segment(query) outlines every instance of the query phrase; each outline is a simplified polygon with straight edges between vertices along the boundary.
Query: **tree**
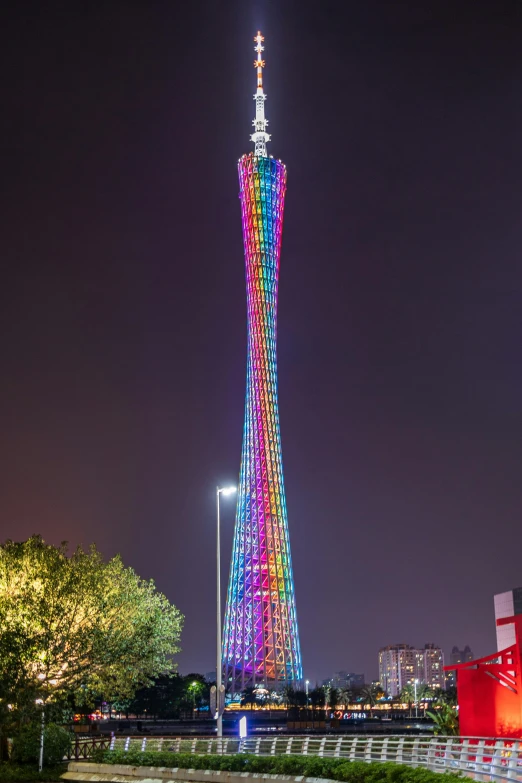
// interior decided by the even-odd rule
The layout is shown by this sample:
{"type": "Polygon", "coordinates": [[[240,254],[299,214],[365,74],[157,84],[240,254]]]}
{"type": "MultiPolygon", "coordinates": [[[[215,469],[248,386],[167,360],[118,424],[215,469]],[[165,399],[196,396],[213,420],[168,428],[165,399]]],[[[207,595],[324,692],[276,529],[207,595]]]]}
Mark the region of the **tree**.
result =
{"type": "Polygon", "coordinates": [[[435,691],[435,700],[437,704],[448,704],[451,706],[457,706],[457,690],[455,686],[448,686],[445,690],[440,688],[435,691]]]}
{"type": "Polygon", "coordinates": [[[433,699],[434,695],[433,690],[430,686],[425,683],[421,683],[417,688],[417,704],[422,703],[424,718],[426,715],[426,701],[433,699]]]}
{"type": "Polygon", "coordinates": [[[415,692],[414,685],[408,682],[402,689],[400,695],[401,701],[406,704],[409,709],[409,717],[412,718],[412,706],[415,702],[415,692]]]}
{"type": "Polygon", "coordinates": [[[363,702],[363,706],[369,703],[370,711],[370,717],[372,717],[372,711],[381,692],[378,686],[371,684],[373,685],[366,685],[362,688],[360,693],[363,702]]]}
{"type": "Polygon", "coordinates": [[[349,686],[341,688],[339,696],[339,701],[345,711],[347,711],[354,698],[353,689],[349,686]]]}
{"type": "Polygon", "coordinates": [[[326,701],[326,696],[324,688],[319,686],[317,686],[309,691],[309,695],[310,703],[312,707],[312,715],[314,720],[316,708],[322,708],[324,709],[326,701]]]}
{"type": "Polygon", "coordinates": [[[255,703],[256,703],[257,699],[256,689],[251,686],[247,686],[241,695],[241,700],[240,702],[241,706],[246,706],[248,703],[250,706],[251,711],[255,703]]]}
{"type": "Polygon", "coordinates": [[[288,716],[292,715],[293,719],[300,719],[303,708],[308,709],[306,690],[302,689],[295,689],[293,686],[289,685],[284,687],[283,692],[283,700],[286,706],[288,716]]]}
{"type": "Polygon", "coordinates": [[[297,708],[296,692],[294,688],[290,685],[286,685],[283,689],[283,696],[284,702],[288,712],[291,708],[297,708]]]}
{"type": "Polygon", "coordinates": [[[412,718],[412,706],[418,707],[419,703],[423,701],[424,716],[426,713],[426,701],[433,698],[433,690],[425,683],[419,683],[416,689],[414,683],[407,683],[401,691],[400,696],[402,703],[406,703],[409,709],[409,717],[412,718]]]}
{"type": "Polygon", "coordinates": [[[111,711],[122,712],[128,717],[130,713],[138,717],[143,715],[155,718],[167,719],[178,718],[182,710],[190,711],[194,705],[197,709],[209,702],[210,690],[210,685],[205,681],[204,676],[198,673],[191,673],[182,678],[177,672],[168,672],[157,677],[152,684],[139,689],[132,699],[118,699],[109,705],[111,711]]]}
{"type": "Polygon", "coordinates": [[[186,698],[185,699],[187,705],[192,711],[194,708],[198,711],[203,702],[209,700],[210,691],[203,675],[196,673],[191,673],[183,678],[185,687],[186,698]]]}
{"type": "Polygon", "coordinates": [[[337,709],[337,706],[340,701],[340,690],[332,686],[328,687],[328,692],[327,696],[329,709],[333,712],[337,709]]]}
{"type": "Polygon", "coordinates": [[[150,684],[155,676],[172,668],[171,658],[177,651],[184,616],[155,588],[154,582],[143,580],[117,556],[105,563],[94,544],[85,552],[80,546],[69,556],[65,542],[59,548],[45,544],[41,537],[35,536],[22,543],[8,541],[0,546],[0,676],[4,689],[3,697],[19,709],[27,699],[34,701],[35,694],[46,702],[74,697],[77,704],[90,701],[97,694],[107,699],[131,697],[138,687],[150,684]]]}
{"type": "Polygon", "coordinates": [[[434,721],[434,735],[455,736],[459,735],[459,721],[458,714],[455,707],[448,704],[442,703],[435,712],[429,711],[426,713],[434,721]]]}

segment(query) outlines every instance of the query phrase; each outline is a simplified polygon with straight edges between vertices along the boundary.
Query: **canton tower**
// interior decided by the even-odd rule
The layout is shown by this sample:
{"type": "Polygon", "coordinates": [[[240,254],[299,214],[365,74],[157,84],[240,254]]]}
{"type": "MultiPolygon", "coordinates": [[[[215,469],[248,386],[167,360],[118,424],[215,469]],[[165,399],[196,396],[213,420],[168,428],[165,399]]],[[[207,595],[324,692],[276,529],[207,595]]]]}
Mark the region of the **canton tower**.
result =
{"type": "Polygon", "coordinates": [[[284,487],[277,387],[276,332],[279,265],[287,174],[285,165],[267,154],[266,144],[269,140],[264,105],[266,98],[263,88],[263,37],[259,31],[255,40],[257,83],[253,140],[254,151],[240,158],[238,166],[246,277],[248,336],[247,381],[242,452],[233,545],[223,637],[224,684],[232,694],[259,685],[272,689],[298,683],[303,678],[284,487]]]}

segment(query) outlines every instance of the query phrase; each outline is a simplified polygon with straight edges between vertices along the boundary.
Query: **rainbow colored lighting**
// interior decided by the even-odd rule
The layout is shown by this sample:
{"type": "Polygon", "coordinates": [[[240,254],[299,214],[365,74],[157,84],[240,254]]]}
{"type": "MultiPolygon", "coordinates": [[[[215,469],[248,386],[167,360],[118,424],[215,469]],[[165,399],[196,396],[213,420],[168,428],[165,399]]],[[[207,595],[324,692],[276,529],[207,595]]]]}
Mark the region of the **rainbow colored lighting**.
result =
{"type": "MultiPolygon", "coordinates": [[[[285,164],[272,158],[251,153],[242,157],[238,163],[246,275],[248,331],[247,383],[242,453],[232,557],[223,638],[224,684],[234,694],[261,683],[272,689],[302,680],[302,671],[283,474],[277,388],[276,332],[279,265],[287,175],[285,164]]],[[[258,143],[266,143],[268,136],[260,125],[258,143]]],[[[261,45],[258,32],[258,60],[261,45]]]]}

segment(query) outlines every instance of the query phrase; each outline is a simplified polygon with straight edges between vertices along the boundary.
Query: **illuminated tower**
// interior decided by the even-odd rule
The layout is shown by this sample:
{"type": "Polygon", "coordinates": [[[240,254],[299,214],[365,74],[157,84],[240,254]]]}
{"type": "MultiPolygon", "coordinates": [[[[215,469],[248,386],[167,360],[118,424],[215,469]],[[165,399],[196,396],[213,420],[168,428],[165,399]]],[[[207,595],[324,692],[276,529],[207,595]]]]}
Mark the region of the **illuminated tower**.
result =
{"type": "Polygon", "coordinates": [[[226,686],[233,694],[260,683],[272,689],[301,681],[302,672],[283,475],[277,391],[276,330],[279,264],[287,174],[284,163],[267,156],[266,145],[270,138],[266,130],[264,106],[262,44],[264,38],[259,32],[255,38],[257,58],[254,64],[257,71],[256,112],[253,135],[254,152],[243,156],[238,165],[246,273],[248,328],[247,384],[242,452],[234,537],[223,638],[223,661],[226,686]]]}

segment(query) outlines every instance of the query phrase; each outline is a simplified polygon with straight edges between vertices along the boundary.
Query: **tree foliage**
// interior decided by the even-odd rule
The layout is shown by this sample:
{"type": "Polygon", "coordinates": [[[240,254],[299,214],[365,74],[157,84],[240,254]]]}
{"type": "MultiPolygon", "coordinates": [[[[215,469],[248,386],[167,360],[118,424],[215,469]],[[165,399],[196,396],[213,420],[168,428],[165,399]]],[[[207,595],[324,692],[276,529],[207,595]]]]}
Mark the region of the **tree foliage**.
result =
{"type": "Polygon", "coordinates": [[[373,684],[364,685],[360,692],[360,696],[362,700],[364,706],[369,705],[370,716],[372,715],[372,711],[378,699],[382,698],[384,694],[381,688],[373,684]]]}
{"type": "Polygon", "coordinates": [[[161,675],[151,684],[138,689],[132,698],[105,701],[110,713],[120,713],[127,717],[133,715],[138,718],[145,717],[166,719],[179,718],[182,711],[190,711],[194,705],[198,708],[209,706],[210,686],[202,675],[197,673],[192,673],[183,677],[175,672],[170,672],[161,675]]]}
{"type": "Polygon", "coordinates": [[[351,686],[348,685],[340,689],[339,694],[339,702],[343,709],[347,710],[353,701],[355,697],[354,692],[351,686]]]}
{"type": "Polygon", "coordinates": [[[428,711],[427,714],[434,722],[434,735],[455,736],[459,735],[459,718],[455,707],[448,704],[441,704],[439,708],[434,711],[428,711]]]}
{"type": "Polygon", "coordinates": [[[172,667],[171,656],[177,652],[183,617],[155,587],[154,582],[141,579],[132,569],[124,566],[119,555],[106,562],[93,544],[87,552],[79,547],[69,556],[65,542],[59,547],[48,545],[38,535],[20,543],[9,541],[0,546],[0,675],[2,703],[13,702],[19,707],[25,698],[33,702],[36,694],[45,701],[64,699],[74,693],[77,703],[93,694],[103,693],[106,698],[131,696],[138,687],[150,683],[154,677],[172,667]]]}
{"type": "Polygon", "coordinates": [[[257,701],[256,689],[251,686],[247,686],[241,694],[241,706],[249,705],[251,710],[252,710],[257,701]]]}
{"type": "MultiPolygon", "coordinates": [[[[72,734],[63,727],[51,723],[45,726],[44,735],[44,750],[43,761],[45,765],[54,764],[61,762],[72,746],[72,734]]],[[[21,763],[37,763],[40,749],[40,727],[36,724],[28,724],[15,737],[12,749],[12,760],[21,763]]]]}
{"type": "Polygon", "coordinates": [[[314,712],[318,709],[324,709],[326,702],[326,696],[324,688],[319,686],[317,686],[309,691],[309,697],[310,703],[314,712]]]}
{"type": "Polygon", "coordinates": [[[327,703],[330,710],[336,710],[338,705],[341,701],[341,694],[340,689],[335,687],[331,686],[328,689],[327,699],[327,703]]]}

